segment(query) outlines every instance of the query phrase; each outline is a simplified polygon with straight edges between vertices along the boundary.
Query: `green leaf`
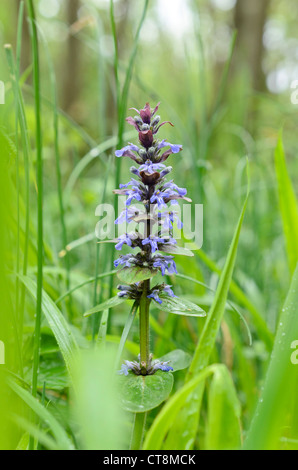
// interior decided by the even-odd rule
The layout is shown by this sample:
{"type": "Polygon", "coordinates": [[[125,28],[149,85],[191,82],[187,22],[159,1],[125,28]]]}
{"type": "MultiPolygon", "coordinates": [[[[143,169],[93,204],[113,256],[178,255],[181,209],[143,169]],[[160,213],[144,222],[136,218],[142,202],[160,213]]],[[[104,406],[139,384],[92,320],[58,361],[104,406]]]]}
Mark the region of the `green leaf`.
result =
{"type": "Polygon", "coordinates": [[[186,248],[174,245],[168,245],[164,244],[166,245],[159,245],[159,251],[160,251],[176,255],[182,255],[192,257],[194,256],[193,252],[186,248]]]}
{"type": "Polygon", "coordinates": [[[149,268],[137,267],[126,267],[122,269],[117,274],[119,279],[126,284],[132,284],[145,280],[152,278],[154,276],[158,273],[158,270],[153,270],[149,268]]]}
{"type": "Polygon", "coordinates": [[[298,259],[298,206],[296,196],[287,169],[285,156],[282,139],[282,134],[280,133],[276,149],[275,150],[275,167],[278,185],[278,189],[279,203],[282,220],[290,271],[293,275],[298,259]]]}
{"type": "Polygon", "coordinates": [[[154,375],[142,376],[138,376],[132,373],[127,376],[123,376],[119,377],[119,388],[121,404],[125,410],[136,413],[143,413],[155,408],[168,398],[173,386],[173,375],[169,372],[157,371],[154,375]]]}
{"type": "Polygon", "coordinates": [[[26,390],[21,387],[15,383],[11,381],[10,386],[15,393],[39,416],[41,420],[48,424],[55,438],[58,447],[62,450],[73,450],[74,447],[67,434],[64,429],[52,414],[35,398],[26,390]]]}
{"type": "MultiPolygon", "coordinates": [[[[285,436],[290,440],[297,440],[298,431],[297,424],[297,396],[298,374],[298,366],[295,362],[296,352],[292,349],[298,339],[298,325],[297,316],[298,294],[298,264],[297,266],[288,295],[281,313],[270,362],[262,392],[244,446],[245,449],[263,450],[273,450],[282,449],[283,445],[281,439],[285,436]]],[[[296,449],[298,449],[296,442],[296,449]]]]}
{"type": "Polygon", "coordinates": [[[240,424],[241,408],[230,373],[226,367],[222,366],[216,370],[212,379],[208,395],[208,410],[205,443],[205,449],[210,450],[226,450],[239,449],[241,445],[241,428],[240,424]]]}
{"type": "MultiPolygon", "coordinates": [[[[42,296],[42,310],[53,333],[56,339],[68,370],[71,376],[71,367],[74,356],[79,350],[78,344],[68,323],[56,305],[43,289],[42,296]]],[[[19,277],[33,297],[36,299],[36,282],[26,276],[19,275],[19,277]]]]}
{"type": "Polygon", "coordinates": [[[65,365],[57,362],[51,363],[51,361],[45,361],[40,364],[39,370],[38,381],[38,388],[43,388],[45,382],[47,389],[54,390],[62,390],[69,387],[70,383],[68,374],[65,365]]]}
{"type": "Polygon", "coordinates": [[[159,309],[169,313],[173,313],[173,314],[189,316],[204,317],[206,316],[206,312],[195,304],[185,299],[181,299],[173,296],[173,298],[161,293],[159,296],[162,301],[162,304],[160,304],[154,300],[153,300],[155,304],[159,309]]]}
{"type": "Polygon", "coordinates": [[[107,310],[116,306],[122,303],[128,299],[122,298],[121,299],[118,295],[114,297],[109,299],[106,301],[98,305],[84,313],[84,317],[86,317],[104,310],[107,310]]]}
{"type": "Polygon", "coordinates": [[[165,362],[170,361],[170,366],[173,367],[175,373],[175,371],[186,369],[190,364],[191,362],[191,355],[187,353],[182,350],[176,349],[159,358],[159,361],[165,362]]]}
{"type": "MultiPolygon", "coordinates": [[[[249,192],[249,172],[247,194],[238,222],[228,254],[218,285],[214,299],[198,343],[195,352],[191,365],[185,381],[191,380],[200,371],[207,367],[212,353],[223,316],[233,272],[236,259],[238,244],[243,220],[247,205],[249,192]]],[[[166,443],[165,448],[175,450],[179,444],[179,449],[191,449],[196,436],[199,418],[202,397],[204,389],[204,383],[201,383],[193,393],[193,397],[181,411],[170,432],[166,443]]]]}

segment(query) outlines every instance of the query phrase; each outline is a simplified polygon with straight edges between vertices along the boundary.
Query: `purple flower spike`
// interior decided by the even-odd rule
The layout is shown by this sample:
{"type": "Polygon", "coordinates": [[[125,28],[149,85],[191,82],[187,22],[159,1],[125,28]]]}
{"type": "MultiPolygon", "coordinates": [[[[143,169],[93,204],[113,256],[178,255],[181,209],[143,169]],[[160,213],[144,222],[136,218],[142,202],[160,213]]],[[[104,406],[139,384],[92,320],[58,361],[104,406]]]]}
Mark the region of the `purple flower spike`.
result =
{"type": "MultiPolygon", "coordinates": [[[[125,274],[129,274],[125,268],[137,268],[128,271],[146,270],[145,281],[117,286],[119,298],[134,300],[136,305],[146,313],[146,320],[144,315],[140,315],[140,322],[147,321],[148,312],[141,300],[142,296],[146,295],[155,305],[170,302],[170,298],[176,297],[170,285],[163,283],[151,286],[151,274],[158,270],[163,276],[177,273],[174,257],[166,254],[174,250],[177,242],[173,237],[173,226],[175,221],[180,230],[183,226],[176,212],[169,208],[169,204],[174,205],[180,199],[191,202],[187,196],[187,190],[178,186],[173,180],[167,182],[166,177],[172,171],[172,167],[163,164],[171,154],[178,154],[182,149],[181,145],[171,143],[166,140],[160,140],[156,135],[161,127],[167,124],[174,125],[169,121],[162,121],[157,112],[159,108],[159,102],[153,110],[147,102],[143,109],[131,108],[137,114],[133,117],[129,117],[125,120],[136,129],[139,141],[138,145],[130,143],[121,149],[115,152],[116,157],[130,157],[137,165],[131,167],[130,172],[135,176],[127,183],[119,185],[119,189],[114,190],[114,194],[126,196],[126,207],[116,219],[115,224],[135,222],[137,226],[135,233],[125,233],[116,240],[116,249],[120,251],[125,244],[133,249],[138,248],[134,254],[123,255],[114,261],[114,267],[124,268],[119,277],[125,279],[125,274]],[[140,201],[145,208],[139,211],[132,205],[132,201],[140,201]],[[149,275],[146,279],[148,270],[149,275]]],[[[138,361],[124,361],[118,374],[126,376],[132,374],[145,376],[152,375],[159,370],[165,372],[174,371],[169,363],[158,360],[152,361],[153,357],[146,346],[141,352],[138,361]]],[[[149,331],[141,327],[141,344],[149,343],[149,331]]],[[[136,279],[128,275],[127,282],[136,279]]]]}

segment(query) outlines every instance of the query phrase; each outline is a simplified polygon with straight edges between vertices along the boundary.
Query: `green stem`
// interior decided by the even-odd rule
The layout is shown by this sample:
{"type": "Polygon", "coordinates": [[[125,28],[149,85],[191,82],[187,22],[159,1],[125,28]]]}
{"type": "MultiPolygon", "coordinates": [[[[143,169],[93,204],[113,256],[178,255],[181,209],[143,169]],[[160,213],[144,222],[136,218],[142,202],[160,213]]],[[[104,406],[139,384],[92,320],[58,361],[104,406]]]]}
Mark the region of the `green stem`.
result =
{"type": "Polygon", "coordinates": [[[150,350],[149,339],[149,309],[150,301],[147,297],[148,293],[150,289],[150,280],[145,280],[143,284],[143,291],[142,296],[140,300],[140,313],[139,317],[140,339],[140,357],[141,371],[142,375],[147,375],[147,368],[149,365],[150,350]]]}
{"type": "Polygon", "coordinates": [[[137,413],[136,412],[134,421],[132,437],[130,446],[130,450],[140,450],[143,440],[145,425],[146,421],[147,413],[137,413]]]}
{"type": "MultiPolygon", "coordinates": [[[[39,63],[39,54],[38,39],[35,12],[32,0],[28,0],[27,4],[31,29],[31,39],[33,58],[34,91],[35,99],[36,134],[36,146],[37,156],[36,160],[37,182],[37,226],[38,238],[37,249],[38,253],[37,268],[37,289],[36,312],[34,336],[34,353],[33,362],[32,385],[32,396],[37,397],[37,386],[39,363],[40,343],[42,304],[43,270],[43,172],[42,149],[41,113],[40,88],[39,63]]],[[[32,450],[34,446],[33,438],[30,438],[29,449],[32,450]]]]}

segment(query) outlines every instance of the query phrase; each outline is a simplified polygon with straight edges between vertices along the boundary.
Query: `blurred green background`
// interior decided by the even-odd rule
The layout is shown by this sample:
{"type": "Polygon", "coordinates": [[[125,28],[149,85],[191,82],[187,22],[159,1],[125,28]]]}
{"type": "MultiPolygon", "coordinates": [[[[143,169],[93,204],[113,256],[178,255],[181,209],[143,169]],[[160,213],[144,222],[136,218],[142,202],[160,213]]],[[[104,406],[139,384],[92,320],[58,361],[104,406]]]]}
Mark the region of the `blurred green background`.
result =
{"type": "MultiPolygon", "coordinates": [[[[121,91],[133,56],[127,100],[119,108],[119,95],[115,74],[115,53],[109,0],[35,0],[39,37],[43,178],[43,289],[61,310],[80,346],[85,349],[97,335],[101,318],[83,319],[83,313],[115,292],[108,276],[93,282],[91,278],[113,269],[111,249],[97,246],[94,235],[96,206],[103,201],[114,205],[116,162],[113,156],[123,118],[129,107],[142,108],[148,100],[153,108],[159,100],[162,119],[173,121],[175,128],[163,126],[160,137],[183,145],[183,152],[172,159],[173,177],[179,186],[186,187],[194,203],[204,205],[204,245],[191,260],[177,259],[178,272],[216,288],[219,268],[223,265],[246,192],[246,159],[251,162],[251,194],[240,241],[230,298],[247,320],[253,339],[251,346],[242,322],[228,308],[211,361],[225,363],[232,374],[242,408],[242,427],[247,432],[263,382],[271,350],[265,338],[274,337],[293,272],[283,230],[274,157],[279,131],[282,127],[288,173],[295,190],[298,179],[296,126],[298,118],[298,104],[291,102],[298,73],[297,1],[293,0],[150,0],[137,42],[135,39],[145,3],[139,0],[118,0],[113,2],[118,51],[118,77],[121,91]],[[266,329],[259,328],[254,319],[259,315],[265,320],[266,329]],[[86,281],[84,286],[59,300],[68,291],[86,281]]],[[[0,338],[6,345],[6,365],[0,367],[29,389],[32,375],[33,343],[36,303],[12,273],[20,272],[36,280],[38,254],[35,114],[30,33],[25,9],[21,36],[20,81],[26,118],[24,136],[20,127],[16,139],[14,87],[4,46],[0,50],[0,79],[5,85],[5,105],[0,105],[1,153],[1,224],[1,323],[0,338]]],[[[69,378],[54,335],[46,320],[42,318],[38,394],[70,434],[74,432],[68,394],[69,378]]],[[[171,317],[153,310],[151,348],[157,357],[177,347],[193,354],[202,326],[197,320],[171,317]]],[[[4,412],[11,408],[15,414],[28,417],[28,412],[9,389],[2,385],[0,439],[2,448],[27,447],[28,436],[24,423],[13,424],[4,412]]],[[[17,54],[17,30],[20,1],[6,0],[0,4],[0,45],[11,44],[13,53],[17,54]]],[[[175,292],[209,308],[213,297],[204,287],[184,279],[174,278],[175,292]]],[[[120,306],[109,315],[106,340],[109,345],[118,342],[125,322],[127,307],[120,306]]],[[[135,357],[139,351],[137,321],[130,334],[125,357],[135,357]]],[[[297,428],[288,441],[286,424],[280,447],[297,446],[297,428]]],[[[121,162],[121,182],[128,182],[130,161],[121,162]]],[[[124,142],[133,140],[128,124],[125,129],[124,142]]],[[[199,434],[204,434],[205,406],[199,434]]],[[[184,377],[180,372],[176,382],[176,390],[184,377]]],[[[148,419],[149,426],[155,415],[154,411],[148,419]]],[[[295,245],[292,259],[297,262],[295,245]]]]}

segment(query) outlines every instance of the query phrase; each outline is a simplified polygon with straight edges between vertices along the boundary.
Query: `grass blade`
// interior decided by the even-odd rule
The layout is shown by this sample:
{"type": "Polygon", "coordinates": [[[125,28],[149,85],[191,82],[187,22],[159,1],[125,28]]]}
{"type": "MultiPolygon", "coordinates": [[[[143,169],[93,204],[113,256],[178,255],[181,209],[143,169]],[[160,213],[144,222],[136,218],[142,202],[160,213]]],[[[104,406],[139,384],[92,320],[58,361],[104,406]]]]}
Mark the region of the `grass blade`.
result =
{"type": "Polygon", "coordinates": [[[280,133],[275,151],[275,167],[278,185],[278,191],[280,211],[282,219],[284,233],[289,266],[292,275],[294,271],[298,260],[298,206],[296,196],[287,169],[282,137],[282,133],[280,133]]]}
{"type": "MultiPolygon", "coordinates": [[[[36,145],[37,201],[37,230],[38,234],[37,241],[37,249],[38,253],[37,262],[38,268],[36,290],[36,314],[35,323],[34,346],[33,372],[32,375],[32,394],[35,398],[37,394],[37,385],[39,361],[40,339],[42,308],[43,274],[43,172],[42,149],[41,109],[40,92],[40,71],[38,38],[37,33],[36,20],[33,0],[27,0],[27,5],[30,25],[32,53],[33,57],[33,72],[34,84],[35,106],[36,132],[36,145]]],[[[32,448],[32,439],[29,447],[32,448]]]]}
{"type": "Polygon", "coordinates": [[[224,367],[220,365],[213,365],[206,368],[202,371],[194,378],[183,386],[179,391],[175,393],[165,405],[157,416],[147,434],[144,443],[143,450],[157,450],[162,449],[162,443],[172,426],[173,426],[178,415],[181,411],[189,398],[198,385],[215,372],[217,367],[224,367]]]}
{"type": "Polygon", "coordinates": [[[241,408],[235,389],[233,381],[227,368],[223,366],[217,369],[212,379],[208,395],[208,409],[207,426],[205,440],[205,450],[231,450],[239,449],[241,445],[241,428],[240,424],[241,408]]]}
{"type": "Polygon", "coordinates": [[[291,357],[293,353],[291,346],[297,342],[298,338],[298,325],[297,316],[298,294],[298,266],[297,266],[286,301],[282,310],[273,350],[264,386],[244,447],[246,449],[259,449],[264,450],[281,448],[280,440],[285,432],[288,439],[297,439],[298,435],[297,424],[298,419],[296,402],[297,398],[298,370],[297,364],[291,363],[291,357]]]}
{"type": "MultiPolygon", "coordinates": [[[[42,310],[55,337],[59,346],[70,375],[71,375],[71,366],[74,356],[79,350],[76,340],[66,320],[56,305],[44,290],[43,290],[42,310]]],[[[36,291],[36,282],[25,276],[20,276],[20,278],[30,293],[36,301],[37,296],[36,291]]]]}
{"type": "Polygon", "coordinates": [[[48,424],[56,440],[59,449],[64,450],[73,450],[74,446],[68,437],[64,429],[52,414],[34,397],[27,391],[15,383],[11,381],[10,386],[15,393],[34,411],[39,418],[48,424]]]}

